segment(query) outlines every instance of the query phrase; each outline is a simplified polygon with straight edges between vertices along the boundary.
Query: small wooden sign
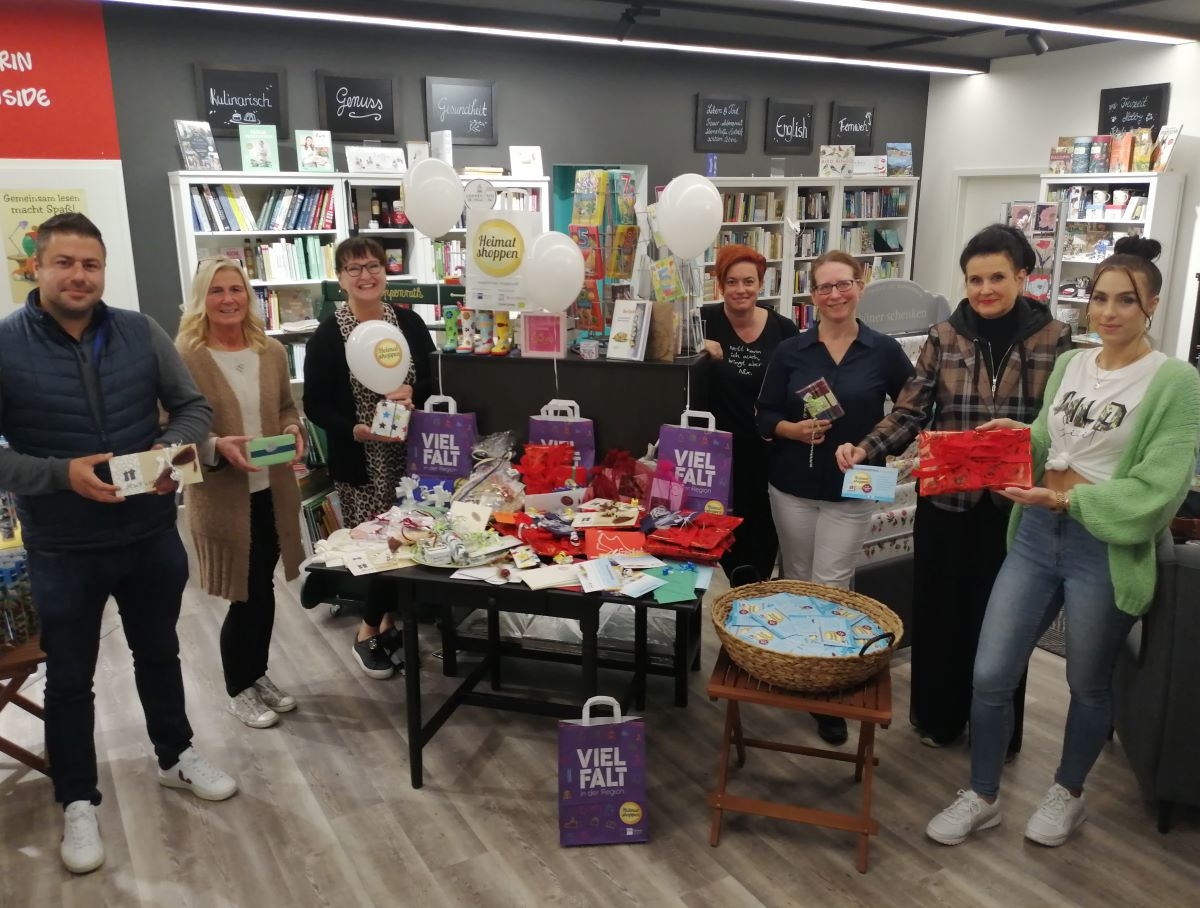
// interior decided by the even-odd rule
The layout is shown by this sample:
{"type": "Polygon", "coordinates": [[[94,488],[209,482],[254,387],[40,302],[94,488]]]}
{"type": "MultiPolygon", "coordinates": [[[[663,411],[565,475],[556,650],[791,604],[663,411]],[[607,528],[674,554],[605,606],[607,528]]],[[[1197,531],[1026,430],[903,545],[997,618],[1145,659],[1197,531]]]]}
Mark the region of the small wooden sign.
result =
{"type": "Polygon", "coordinates": [[[331,132],[335,140],[397,140],[396,93],[392,77],[349,76],[337,75],[329,71],[317,70],[319,126],[331,132]]]}
{"type": "Polygon", "coordinates": [[[1167,121],[1171,83],[1101,89],[1097,134],[1119,134],[1141,128],[1150,128],[1156,140],[1159,128],[1167,121]]]}
{"type": "Polygon", "coordinates": [[[744,97],[698,93],[696,111],[695,152],[714,152],[745,153],[747,146],[747,129],[748,99],[744,97]]]}
{"type": "Polygon", "coordinates": [[[776,154],[810,154],[813,149],[812,129],[813,125],[814,105],[806,101],[782,98],[768,98],[764,147],[766,152],[776,154]]]}
{"type": "Polygon", "coordinates": [[[277,139],[289,139],[286,104],[286,72],[281,68],[212,66],[198,63],[194,65],[199,117],[209,123],[213,136],[238,138],[238,127],[244,125],[275,125],[277,139]]]}
{"type": "Polygon", "coordinates": [[[868,155],[872,153],[873,113],[873,106],[850,105],[834,101],[832,105],[830,136],[830,145],[854,145],[856,155],[868,155]]]}
{"type": "Polygon", "coordinates": [[[427,76],[425,80],[426,124],[429,133],[441,130],[451,130],[454,145],[498,145],[496,121],[494,81],[427,76]]]}

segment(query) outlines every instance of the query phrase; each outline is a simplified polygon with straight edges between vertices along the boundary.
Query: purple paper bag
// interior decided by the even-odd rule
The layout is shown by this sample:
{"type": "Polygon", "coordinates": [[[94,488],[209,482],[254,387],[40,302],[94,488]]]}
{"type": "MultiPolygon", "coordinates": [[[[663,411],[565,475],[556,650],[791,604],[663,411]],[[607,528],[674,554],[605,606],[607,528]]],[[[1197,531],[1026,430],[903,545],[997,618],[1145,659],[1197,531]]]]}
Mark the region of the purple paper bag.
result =
{"type": "Polygon", "coordinates": [[[417,478],[423,490],[428,490],[440,485],[450,491],[454,490],[456,481],[468,477],[473,469],[472,449],[477,437],[475,414],[458,414],[456,402],[451,398],[435,395],[428,398],[424,409],[413,412],[407,437],[407,474],[417,478]],[[446,404],[449,408],[445,413],[431,408],[439,404],[446,404]]]}
{"type": "Polygon", "coordinates": [[[702,411],[684,411],[680,425],[665,424],[659,429],[658,458],[675,463],[675,474],[685,487],[683,505],[685,509],[721,514],[728,513],[731,504],[732,438],[731,433],[715,430],[715,417],[710,413],[702,411]],[[689,418],[703,419],[709,424],[706,428],[687,425],[689,418]]]}
{"type": "Polygon", "coordinates": [[[648,841],[645,786],[646,754],[644,723],[640,718],[622,717],[619,704],[612,697],[593,697],[584,704],[581,720],[562,720],[558,727],[559,761],[559,821],[561,846],[637,843],[648,841]],[[589,712],[595,704],[607,704],[613,708],[613,717],[592,719],[589,712]]]}
{"type": "Polygon", "coordinates": [[[578,404],[572,400],[555,399],[548,402],[541,410],[540,414],[529,417],[529,443],[534,444],[558,444],[570,442],[574,447],[575,453],[574,464],[589,470],[595,466],[595,444],[593,423],[591,419],[581,418],[578,404]]]}

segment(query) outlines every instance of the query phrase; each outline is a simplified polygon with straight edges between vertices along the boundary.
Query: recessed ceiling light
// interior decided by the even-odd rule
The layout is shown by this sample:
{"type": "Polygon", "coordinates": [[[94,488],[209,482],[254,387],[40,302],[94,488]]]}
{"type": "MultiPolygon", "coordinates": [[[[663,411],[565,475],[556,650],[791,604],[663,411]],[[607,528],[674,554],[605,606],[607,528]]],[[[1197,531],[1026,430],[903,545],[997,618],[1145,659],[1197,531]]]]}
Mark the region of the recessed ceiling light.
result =
{"type": "Polygon", "coordinates": [[[297,19],[324,23],[337,22],[349,24],[466,34],[621,48],[632,48],[788,62],[834,64],[955,75],[979,74],[984,70],[945,65],[913,63],[862,58],[718,46],[616,38],[569,33],[432,21],[395,17],[293,9],[275,6],[251,6],[219,2],[191,2],[187,0],[104,0],[109,3],[167,8],[191,11],[203,11],[297,19]]]}

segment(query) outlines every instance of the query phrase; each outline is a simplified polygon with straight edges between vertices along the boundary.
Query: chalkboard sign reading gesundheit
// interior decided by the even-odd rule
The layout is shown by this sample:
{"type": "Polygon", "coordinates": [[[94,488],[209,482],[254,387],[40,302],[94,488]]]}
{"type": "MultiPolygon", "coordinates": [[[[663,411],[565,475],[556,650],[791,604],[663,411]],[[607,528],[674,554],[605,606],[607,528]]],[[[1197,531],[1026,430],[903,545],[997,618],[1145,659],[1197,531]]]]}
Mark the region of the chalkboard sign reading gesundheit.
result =
{"type": "Polygon", "coordinates": [[[872,153],[873,106],[848,105],[833,101],[832,108],[830,134],[830,145],[854,145],[856,155],[867,155],[872,153]]]}
{"type": "Polygon", "coordinates": [[[273,68],[213,66],[197,63],[195,67],[196,89],[200,117],[208,122],[215,137],[237,137],[240,125],[272,125],[276,127],[277,138],[289,138],[286,111],[285,71],[273,68]]]}
{"type": "Polygon", "coordinates": [[[813,147],[812,129],[814,106],[811,102],[781,98],[768,98],[764,147],[766,152],[778,154],[811,154],[813,147]]]}
{"type": "Polygon", "coordinates": [[[1102,89],[1100,95],[1098,134],[1117,134],[1141,128],[1151,128],[1153,137],[1157,138],[1159,128],[1166,122],[1170,91],[1170,83],[1102,89]]]}
{"type": "Polygon", "coordinates": [[[496,122],[494,81],[427,76],[425,82],[426,122],[428,133],[450,129],[455,145],[498,145],[496,122]]]}
{"type": "Polygon", "coordinates": [[[746,151],[748,99],[742,97],[697,93],[695,152],[720,152],[741,153],[746,151]]]}
{"type": "Polygon", "coordinates": [[[393,79],[389,76],[374,77],[337,75],[329,71],[317,70],[319,123],[321,128],[331,132],[334,139],[345,140],[397,140],[396,98],[393,79]]]}

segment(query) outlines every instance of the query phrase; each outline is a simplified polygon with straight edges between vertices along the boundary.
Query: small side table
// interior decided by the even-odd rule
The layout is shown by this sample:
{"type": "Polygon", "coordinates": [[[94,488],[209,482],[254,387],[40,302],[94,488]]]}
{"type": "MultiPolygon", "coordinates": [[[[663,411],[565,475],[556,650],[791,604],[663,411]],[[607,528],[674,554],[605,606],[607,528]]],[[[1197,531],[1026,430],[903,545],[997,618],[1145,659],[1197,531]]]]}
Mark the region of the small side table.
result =
{"type": "MultiPolygon", "coordinates": [[[[38,718],[44,718],[44,711],[42,707],[20,694],[21,685],[36,671],[39,664],[45,661],[46,657],[35,640],[10,649],[0,651],[0,712],[11,703],[23,709],[38,718]]],[[[0,736],[0,751],[29,767],[45,774],[48,769],[47,761],[12,742],[0,736]]]]}
{"type": "Polygon", "coordinates": [[[885,668],[862,686],[851,690],[822,694],[805,694],[778,688],[757,680],[733,663],[722,647],[707,689],[710,700],[727,699],[721,751],[715,791],[709,795],[708,802],[712,809],[710,844],[715,847],[719,842],[723,812],[728,810],[858,833],[857,868],[860,873],[867,872],[869,837],[878,834],[880,824],[870,816],[874,767],[879,762],[874,754],[875,726],[887,728],[892,718],[890,670],[885,668]],[[726,792],[731,744],[736,749],[738,766],[744,765],[747,747],[792,753],[855,764],[854,779],[863,783],[861,811],[856,814],[846,814],[732,795],[726,792]],[[860,723],[857,752],[849,753],[744,737],[739,704],[743,702],[803,712],[835,716],[860,723]]]}

